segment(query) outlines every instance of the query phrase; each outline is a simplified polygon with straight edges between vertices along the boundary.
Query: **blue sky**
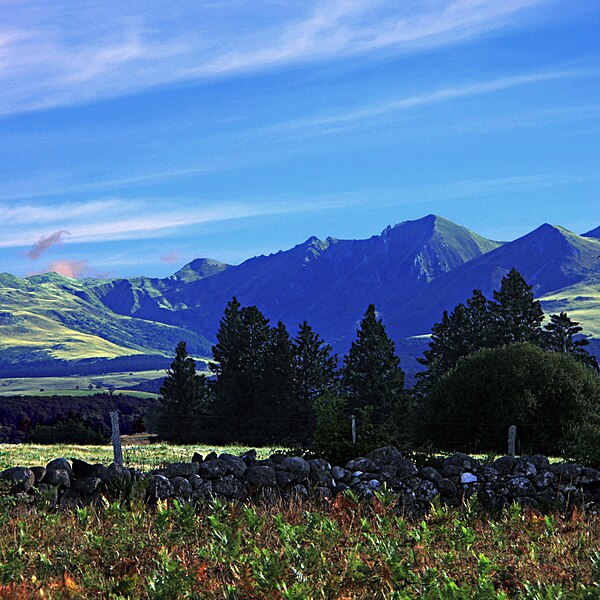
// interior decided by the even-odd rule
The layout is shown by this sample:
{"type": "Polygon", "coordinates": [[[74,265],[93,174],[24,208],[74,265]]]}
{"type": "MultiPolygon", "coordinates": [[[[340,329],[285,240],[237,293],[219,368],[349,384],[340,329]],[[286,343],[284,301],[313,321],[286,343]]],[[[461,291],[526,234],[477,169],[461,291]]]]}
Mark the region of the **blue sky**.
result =
{"type": "Polygon", "coordinates": [[[0,16],[0,270],[22,276],[51,269],[76,276],[168,275],[195,257],[211,257],[231,263],[293,246],[311,237],[369,238],[389,225],[435,212],[493,239],[511,240],[547,221],[581,233],[600,225],[600,6],[596,0],[333,0],[329,2],[278,0],[41,2],[2,0],[0,16]]]}

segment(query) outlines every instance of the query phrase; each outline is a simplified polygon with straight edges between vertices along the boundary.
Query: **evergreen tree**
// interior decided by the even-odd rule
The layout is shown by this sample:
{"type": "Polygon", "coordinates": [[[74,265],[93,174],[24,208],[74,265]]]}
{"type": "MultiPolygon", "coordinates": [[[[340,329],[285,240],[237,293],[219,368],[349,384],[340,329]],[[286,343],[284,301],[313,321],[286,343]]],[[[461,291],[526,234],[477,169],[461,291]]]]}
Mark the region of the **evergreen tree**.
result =
{"type": "Polygon", "coordinates": [[[544,315],[539,301],[535,300],[532,288],[514,267],[502,280],[500,290],[494,292],[495,301],[490,305],[493,319],[493,327],[496,345],[523,342],[527,342],[539,345],[541,338],[541,325],[544,315]]]}
{"type": "Polygon", "coordinates": [[[158,426],[159,434],[164,438],[182,441],[192,441],[198,437],[197,426],[202,412],[206,411],[209,398],[209,388],[204,374],[197,374],[195,362],[192,357],[188,356],[185,342],[181,341],[177,346],[175,359],[168,370],[160,389],[160,399],[161,407],[158,418],[158,426]]]}
{"type": "Polygon", "coordinates": [[[220,418],[219,423],[215,420],[223,440],[243,440],[255,443],[263,441],[261,431],[255,427],[265,412],[266,361],[270,336],[269,322],[255,306],[241,307],[235,296],[228,304],[224,312],[217,335],[217,343],[213,348],[213,355],[216,363],[210,367],[217,377],[214,384],[215,400],[212,414],[220,418]]]}
{"type": "Polygon", "coordinates": [[[399,365],[399,359],[395,354],[395,345],[386,332],[381,320],[377,319],[374,305],[370,305],[361,322],[357,336],[344,360],[342,372],[342,387],[348,399],[348,411],[358,415],[364,428],[363,437],[375,442],[387,441],[398,435],[404,404],[404,374],[399,365]]]}
{"type": "Polygon", "coordinates": [[[292,412],[300,419],[309,419],[314,416],[314,402],[326,392],[334,390],[337,384],[337,356],[333,355],[331,346],[325,343],[305,320],[300,326],[293,343],[294,395],[292,412]]]}
{"type": "Polygon", "coordinates": [[[595,358],[589,354],[585,348],[589,343],[585,338],[574,340],[573,336],[579,333],[583,330],[579,323],[574,321],[564,311],[559,314],[554,314],[550,315],[550,322],[544,326],[544,330],[542,336],[542,347],[549,350],[570,354],[585,364],[597,370],[598,370],[598,364],[595,358]]]}
{"type": "MultiPolygon", "coordinates": [[[[283,322],[279,321],[277,325],[270,330],[264,360],[264,374],[262,382],[261,413],[278,419],[293,418],[291,411],[294,390],[293,349],[289,334],[283,322]]],[[[282,435],[293,430],[293,425],[282,422],[274,427],[274,434],[279,427],[282,435]]]]}

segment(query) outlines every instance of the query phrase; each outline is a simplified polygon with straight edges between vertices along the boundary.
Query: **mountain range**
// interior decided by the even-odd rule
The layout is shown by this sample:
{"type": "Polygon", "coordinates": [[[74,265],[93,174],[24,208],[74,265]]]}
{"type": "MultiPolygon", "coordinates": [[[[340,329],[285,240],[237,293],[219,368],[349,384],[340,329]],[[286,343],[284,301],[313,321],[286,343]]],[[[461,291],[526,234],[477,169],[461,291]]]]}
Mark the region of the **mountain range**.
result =
{"type": "Polygon", "coordinates": [[[288,250],[252,258],[234,267],[206,257],[195,260],[164,279],[146,277],[74,280],[52,273],[21,278],[6,274],[0,275],[0,363],[2,371],[62,361],[106,361],[117,358],[126,364],[152,357],[163,362],[180,339],[186,340],[189,350],[197,356],[208,356],[226,303],[235,295],[243,305],[256,305],[273,323],[282,319],[293,336],[299,323],[306,319],[338,353],[344,353],[354,338],[358,324],[369,303],[373,303],[395,341],[405,369],[413,373],[417,367],[416,360],[428,342],[426,337],[444,309],[451,309],[478,288],[489,298],[505,274],[515,266],[532,286],[547,314],[564,310],[582,324],[596,354],[600,355],[600,226],[580,236],[559,226],[545,224],[511,243],[492,241],[436,215],[429,216],[387,227],[382,233],[363,240],[320,239],[313,237],[288,250]]]}

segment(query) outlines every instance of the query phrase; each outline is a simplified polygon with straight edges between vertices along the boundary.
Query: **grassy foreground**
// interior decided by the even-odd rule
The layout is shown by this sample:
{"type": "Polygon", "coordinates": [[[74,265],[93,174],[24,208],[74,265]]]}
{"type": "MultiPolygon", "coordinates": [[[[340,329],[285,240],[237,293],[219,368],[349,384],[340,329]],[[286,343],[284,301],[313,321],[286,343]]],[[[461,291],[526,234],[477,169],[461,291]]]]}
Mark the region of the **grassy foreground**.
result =
{"type": "Polygon", "coordinates": [[[164,504],[149,512],[142,504],[127,507],[117,504],[58,513],[14,507],[0,512],[0,598],[288,598],[433,598],[437,599],[500,598],[600,598],[600,518],[576,513],[568,518],[541,515],[514,507],[495,520],[479,516],[473,508],[435,509],[419,522],[408,521],[381,497],[372,507],[356,504],[342,496],[327,505],[280,503],[272,507],[215,503],[197,511],[192,505],[164,504]]]}

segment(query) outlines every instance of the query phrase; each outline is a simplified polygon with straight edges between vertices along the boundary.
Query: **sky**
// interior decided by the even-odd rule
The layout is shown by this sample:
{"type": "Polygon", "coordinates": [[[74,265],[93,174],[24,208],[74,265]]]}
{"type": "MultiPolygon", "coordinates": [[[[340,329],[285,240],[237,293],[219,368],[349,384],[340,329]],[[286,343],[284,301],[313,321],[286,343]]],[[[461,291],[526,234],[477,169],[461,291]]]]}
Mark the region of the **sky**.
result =
{"type": "Polygon", "coordinates": [[[600,7],[598,0],[314,0],[48,1],[2,0],[0,11],[0,271],[22,276],[53,270],[72,277],[167,276],[199,256],[236,264],[253,256],[289,248],[311,237],[367,238],[396,223],[435,213],[492,239],[510,241],[549,221],[581,234],[600,225],[600,7]]]}

